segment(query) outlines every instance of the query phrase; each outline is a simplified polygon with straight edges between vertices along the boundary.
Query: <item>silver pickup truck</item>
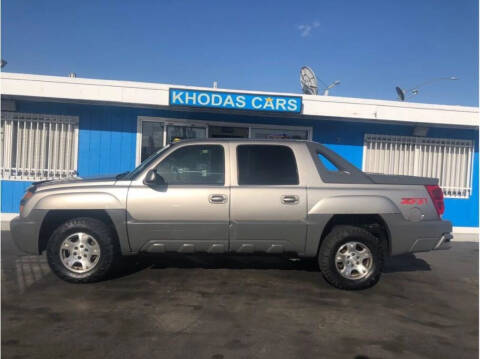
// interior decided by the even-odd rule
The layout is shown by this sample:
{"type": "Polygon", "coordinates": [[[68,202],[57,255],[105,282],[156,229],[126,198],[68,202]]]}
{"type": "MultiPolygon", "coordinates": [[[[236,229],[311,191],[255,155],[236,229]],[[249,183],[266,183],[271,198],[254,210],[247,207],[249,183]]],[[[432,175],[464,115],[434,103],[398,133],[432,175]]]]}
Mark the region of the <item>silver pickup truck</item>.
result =
{"type": "Polygon", "coordinates": [[[49,266],[62,279],[72,282],[90,282],[104,279],[118,263],[122,256],[149,253],[175,252],[180,253],[242,254],[258,253],[317,258],[321,272],[328,282],[341,289],[357,289],[372,286],[380,277],[385,256],[447,248],[451,239],[451,223],[440,218],[444,210],[443,194],[435,179],[415,177],[377,175],[364,173],[329,149],[316,142],[287,140],[243,140],[207,139],[181,141],[162,148],[132,171],[109,178],[79,179],[37,182],[28,189],[21,202],[20,215],[11,221],[11,232],[17,246],[26,253],[39,254],[46,250],[49,266]]]}

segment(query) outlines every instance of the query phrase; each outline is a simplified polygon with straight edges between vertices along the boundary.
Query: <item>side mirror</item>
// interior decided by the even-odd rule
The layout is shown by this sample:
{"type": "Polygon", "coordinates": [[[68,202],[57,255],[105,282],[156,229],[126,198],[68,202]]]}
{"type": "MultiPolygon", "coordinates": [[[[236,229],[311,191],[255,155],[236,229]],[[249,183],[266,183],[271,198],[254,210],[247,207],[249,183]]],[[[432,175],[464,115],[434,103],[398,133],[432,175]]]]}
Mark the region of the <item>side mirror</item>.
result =
{"type": "Polygon", "coordinates": [[[166,183],[162,176],[158,175],[158,173],[154,170],[149,170],[146,175],[144,180],[144,184],[149,185],[164,186],[167,184],[166,183]]]}

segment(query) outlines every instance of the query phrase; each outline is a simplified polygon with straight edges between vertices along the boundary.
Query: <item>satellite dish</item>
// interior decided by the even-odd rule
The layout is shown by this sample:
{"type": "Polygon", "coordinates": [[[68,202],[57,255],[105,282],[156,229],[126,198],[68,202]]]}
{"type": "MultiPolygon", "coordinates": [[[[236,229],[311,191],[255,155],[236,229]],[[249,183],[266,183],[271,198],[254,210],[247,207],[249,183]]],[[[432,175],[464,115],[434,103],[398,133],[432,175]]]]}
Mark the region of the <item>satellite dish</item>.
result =
{"type": "Polygon", "coordinates": [[[318,82],[313,70],[306,66],[301,67],[300,76],[300,80],[302,88],[302,90],[304,94],[316,95],[318,94],[318,82]]]}
{"type": "Polygon", "coordinates": [[[401,88],[397,86],[396,85],[395,89],[397,93],[398,97],[401,101],[404,101],[405,99],[405,91],[401,88]]]}

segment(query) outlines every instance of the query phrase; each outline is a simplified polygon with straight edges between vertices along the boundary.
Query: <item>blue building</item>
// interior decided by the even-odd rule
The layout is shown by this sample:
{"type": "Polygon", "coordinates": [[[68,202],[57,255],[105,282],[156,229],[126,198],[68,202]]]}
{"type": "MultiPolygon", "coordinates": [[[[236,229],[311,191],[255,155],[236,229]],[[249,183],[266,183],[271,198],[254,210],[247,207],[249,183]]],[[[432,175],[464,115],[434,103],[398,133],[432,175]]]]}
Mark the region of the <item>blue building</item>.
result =
{"type": "Polygon", "coordinates": [[[392,174],[414,175],[439,178],[446,200],[445,218],[451,220],[457,232],[479,232],[479,205],[478,108],[334,97],[241,91],[158,84],[7,73],[2,73],[2,103],[0,157],[1,195],[1,213],[18,213],[20,199],[31,182],[46,179],[59,179],[74,175],[83,177],[124,172],[132,169],[151,153],[177,138],[228,137],[311,139],[323,143],[365,171],[392,174]]]}

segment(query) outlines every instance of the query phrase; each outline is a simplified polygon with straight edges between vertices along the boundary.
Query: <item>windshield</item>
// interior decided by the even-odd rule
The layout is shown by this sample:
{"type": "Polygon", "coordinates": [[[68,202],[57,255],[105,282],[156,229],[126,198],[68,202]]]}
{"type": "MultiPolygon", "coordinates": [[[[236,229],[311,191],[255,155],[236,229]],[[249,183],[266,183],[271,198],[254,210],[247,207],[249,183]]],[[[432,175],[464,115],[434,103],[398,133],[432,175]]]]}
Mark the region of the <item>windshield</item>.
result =
{"type": "Polygon", "coordinates": [[[169,144],[155,152],[146,159],[137,167],[127,175],[123,178],[131,180],[133,179],[141,172],[153,162],[159,155],[170,147],[170,144],[169,144]]]}

